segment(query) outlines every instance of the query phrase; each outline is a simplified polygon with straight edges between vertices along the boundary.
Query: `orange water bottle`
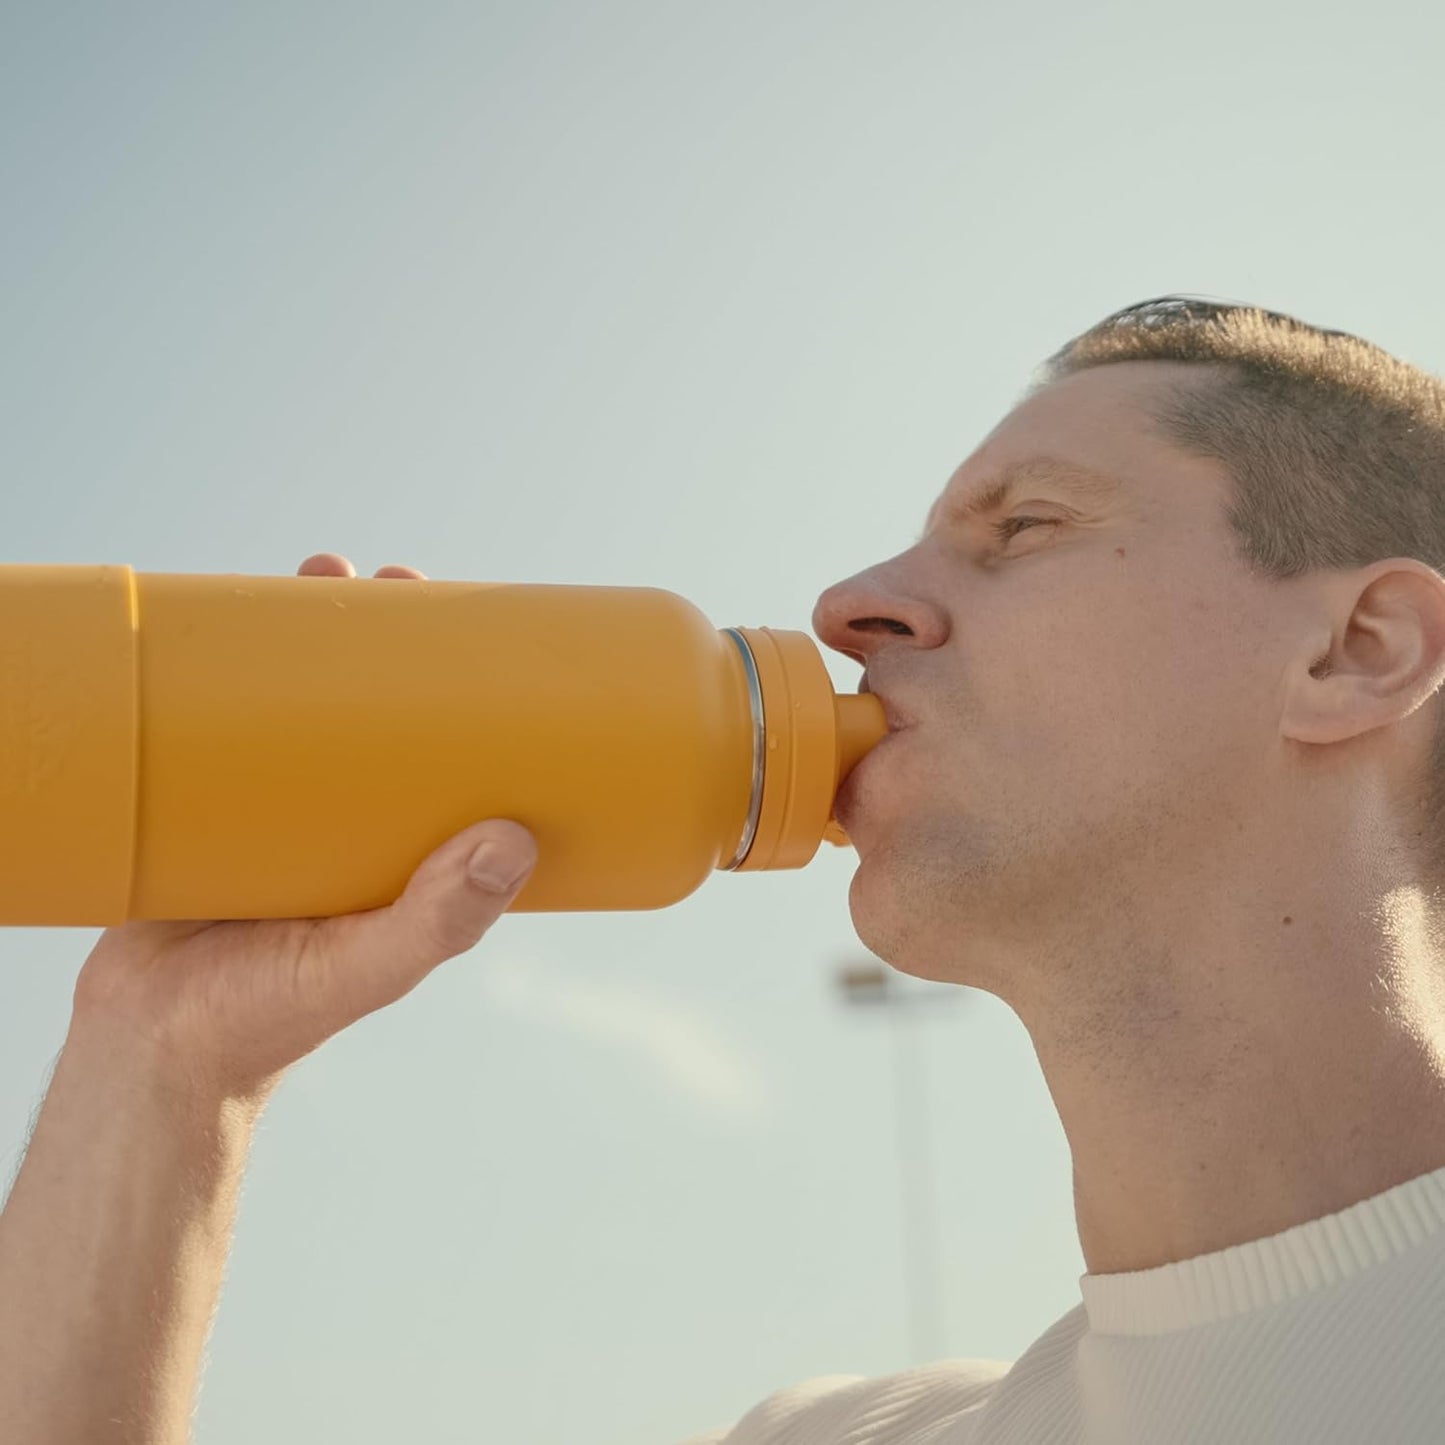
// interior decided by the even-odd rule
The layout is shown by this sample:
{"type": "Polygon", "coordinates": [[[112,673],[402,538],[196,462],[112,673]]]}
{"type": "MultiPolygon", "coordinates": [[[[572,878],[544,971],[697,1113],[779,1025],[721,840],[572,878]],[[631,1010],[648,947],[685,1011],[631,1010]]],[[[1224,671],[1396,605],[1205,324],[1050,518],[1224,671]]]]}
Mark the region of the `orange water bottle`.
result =
{"type": "Polygon", "coordinates": [[[714,627],[692,603],[663,589],[442,581],[138,573],[126,566],[0,565],[0,925],[109,927],[131,919],[230,919],[333,916],[393,902],[420,861],[455,832],[486,818],[512,818],[535,834],[539,861],[511,911],[645,910],[681,901],[715,871],[802,868],[824,840],[846,843],[831,806],[846,773],[887,731],[881,702],[871,695],[835,694],[816,644],[803,632],[714,627]]]}

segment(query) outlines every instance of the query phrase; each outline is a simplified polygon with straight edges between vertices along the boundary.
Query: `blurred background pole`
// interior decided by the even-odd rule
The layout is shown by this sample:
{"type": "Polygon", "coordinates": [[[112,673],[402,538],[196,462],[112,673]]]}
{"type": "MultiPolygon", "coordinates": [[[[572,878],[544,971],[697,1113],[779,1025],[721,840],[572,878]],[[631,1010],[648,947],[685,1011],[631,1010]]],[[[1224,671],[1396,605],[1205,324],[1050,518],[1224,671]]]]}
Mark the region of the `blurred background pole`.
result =
{"type": "Polygon", "coordinates": [[[952,985],[904,985],[895,971],[880,962],[857,961],[840,966],[836,978],[846,1004],[885,1009],[893,1043],[893,1075],[908,1338],[912,1362],[917,1365],[943,1357],[944,1327],[940,1284],[938,1227],[921,1019],[924,1009],[959,1001],[964,990],[952,985]]]}

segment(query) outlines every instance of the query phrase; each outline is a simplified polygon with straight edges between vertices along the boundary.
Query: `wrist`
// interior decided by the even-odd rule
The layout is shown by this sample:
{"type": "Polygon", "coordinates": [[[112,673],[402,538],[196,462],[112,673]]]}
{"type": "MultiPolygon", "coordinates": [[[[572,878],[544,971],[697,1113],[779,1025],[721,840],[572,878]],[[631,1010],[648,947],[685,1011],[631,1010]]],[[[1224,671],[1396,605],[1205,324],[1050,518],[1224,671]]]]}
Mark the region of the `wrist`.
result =
{"type": "Polygon", "coordinates": [[[228,1131],[253,1129],[280,1078],[241,1084],[223,1077],[209,1060],[174,1046],[169,1040],[133,1026],[102,1011],[76,1005],[56,1070],[56,1083],[64,1072],[66,1080],[107,1101],[106,1108],[124,1107],[128,1113],[158,1114],[183,1130],[188,1126],[209,1130],[224,1126],[228,1131]]]}

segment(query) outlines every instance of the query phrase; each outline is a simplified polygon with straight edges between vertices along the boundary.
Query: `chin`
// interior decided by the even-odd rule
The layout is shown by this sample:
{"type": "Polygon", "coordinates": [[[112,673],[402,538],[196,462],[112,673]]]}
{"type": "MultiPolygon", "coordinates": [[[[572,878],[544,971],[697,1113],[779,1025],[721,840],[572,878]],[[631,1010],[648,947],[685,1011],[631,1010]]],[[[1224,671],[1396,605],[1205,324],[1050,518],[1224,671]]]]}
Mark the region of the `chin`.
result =
{"type": "Polygon", "coordinates": [[[960,865],[963,845],[955,827],[930,830],[925,825],[915,830],[899,829],[861,854],[849,887],[849,910],[857,938],[877,957],[902,973],[933,981],[966,984],[995,991],[998,981],[984,959],[971,954],[994,951],[982,944],[988,924],[977,908],[960,908],[960,899],[981,903],[985,881],[960,865]]]}
{"type": "MultiPolygon", "coordinates": [[[[926,899],[910,898],[907,880],[910,870],[898,867],[897,851],[884,844],[863,853],[849,885],[849,910],[857,937],[874,955],[900,971],[925,977],[935,976],[923,966],[925,957],[933,951],[927,947],[932,915],[926,899]]],[[[918,870],[911,870],[915,880],[918,870]]]]}

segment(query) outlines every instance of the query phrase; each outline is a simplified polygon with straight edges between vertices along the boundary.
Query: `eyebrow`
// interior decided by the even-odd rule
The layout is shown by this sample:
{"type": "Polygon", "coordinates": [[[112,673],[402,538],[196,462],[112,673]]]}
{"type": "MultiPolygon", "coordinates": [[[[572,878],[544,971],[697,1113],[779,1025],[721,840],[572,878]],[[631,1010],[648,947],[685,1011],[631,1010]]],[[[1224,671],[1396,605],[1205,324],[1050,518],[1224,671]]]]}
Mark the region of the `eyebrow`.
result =
{"type": "MultiPolygon", "coordinates": [[[[1040,485],[1096,503],[1116,497],[1125,488],[1117,478],[1074,463],[1044,456],[1023,459],[1002,469],[995,478],[981,487],[972,497],[947,503],[938,520],[948,522],[964,522],[996,510],[1017,491],[1029,485],[1040,485]]],[[[920,545],[928,534],[928,519],[913,545],[920,545]]]]}

